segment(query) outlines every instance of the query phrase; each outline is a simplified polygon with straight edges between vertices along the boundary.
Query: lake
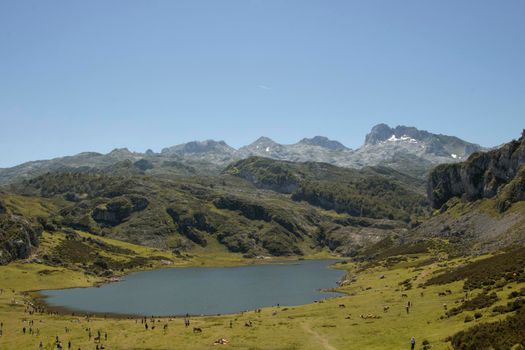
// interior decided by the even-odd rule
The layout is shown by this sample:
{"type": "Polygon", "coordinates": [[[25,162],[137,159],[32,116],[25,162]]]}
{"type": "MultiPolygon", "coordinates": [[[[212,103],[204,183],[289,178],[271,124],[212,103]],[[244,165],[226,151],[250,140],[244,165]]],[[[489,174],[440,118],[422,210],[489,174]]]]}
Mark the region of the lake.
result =
{"type": "Polygon", "coordinates": [[[341,295],[333,292],[322,292],[318,289],[336,287],[336,282],[344,275],[344,271],[329,268],[328,265],[333,264],[334,260],[305,260],[303,261],[220,268],[172,268],[133,273],[125,277],[122,281],[103,285],[99,287],[47,290],[40,293],[44,297],[47,305],[90,313],[106,313],[110,314],[172,316],[188,314],[193,315],[234,313],[278,304],[289,306],[305,304],[321,299],[341,295]]]}

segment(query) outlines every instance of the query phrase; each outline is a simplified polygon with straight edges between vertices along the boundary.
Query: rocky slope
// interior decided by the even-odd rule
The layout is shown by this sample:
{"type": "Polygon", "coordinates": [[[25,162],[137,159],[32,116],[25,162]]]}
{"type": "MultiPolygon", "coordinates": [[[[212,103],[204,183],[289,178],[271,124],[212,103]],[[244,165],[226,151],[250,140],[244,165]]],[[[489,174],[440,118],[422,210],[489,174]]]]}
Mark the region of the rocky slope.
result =
{"type": "Polygon", "coordinates": [[[366,137],[364,145],[356,150],[350,150],[339,142],[320,136],[305,138],[294,144],[286,145],[280,144],[266,137],[261,137],[253,143],[235,150],[223,141],[195,141],[163,149],[159,154],[149,150],[144,153],[132,152],[126,149],[117,149],[107,154],[88,152],[77,155],[46,160],[29,162],[10,168],[0,170],[0,185],[6,184],[40,175],[50,171],[77,172],[89,171],[116,172],[123,174],[128,172],[159,175],[217,174],[231,162],[256,156],[282,160],[306,162],[323,162],[347,168],[360,168],[379,165],[390,167],[402,172],[423,178],[431,168],[438,164],[456,162],[466,159],[472,152],[479,151],[481,147],[450,136],[434,134],[411,127],[399,126],[392,129],[383,123],[374,127],[366,137]]]}
{"type": "Polygon", "coordinates": [[[525,243],[525,132],[519,140],[515,140],[497,149],[487,152],[474,153],[463,163],[440,165],[432,171],[428,180],[428,197],[433,207],[438,208],[433,215],[405,237],[407,241],[431,240],[446,241],[447,248],[460,253],[473,253],[498,250],[506,246],[525,243]]]}
{"type": "Polygon", "coordinates": [[[17,259],[24,259],[29,257],[33,250],[39,243],[39,238],[43,228],[41,224],[31,218],[25,216],[12,210],[5,201],[5,194],[0,193],[0,265],[4,264],[17,259]]]}
{"type": "Polygon", "coordinates": [[[506,188],[506,197],[500,199],[504,201],[501,205],[501,209],[507,208],[513,201],[523,199],[523,171],[519,171],[525,164],[525,130],[520,139],[511,142],[495,150],[487,152],[474,153],[464,162],[456,164],[447,164],[439,166],[430,173],[428,184],[428,195],[433,208],[439,208],[451,198],[464,196],[468,200],[474,200],[484,198],[491,198],[497,195],[500,190],[506,188]]]}

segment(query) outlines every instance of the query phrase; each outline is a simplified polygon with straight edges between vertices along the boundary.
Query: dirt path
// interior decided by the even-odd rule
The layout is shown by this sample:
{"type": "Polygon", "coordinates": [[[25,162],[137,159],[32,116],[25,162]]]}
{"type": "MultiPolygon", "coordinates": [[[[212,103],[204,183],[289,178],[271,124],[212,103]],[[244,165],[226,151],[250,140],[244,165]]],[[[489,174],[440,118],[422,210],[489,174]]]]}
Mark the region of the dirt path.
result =
{"type": "Polygon", "coordinates": [[[427,268],[420,274],[418,276],[415,282],[419,284],[420,283],[424,281],[428,275],[429,275],[433,272],[432,270],[427,268]]]}
{"type": "Polygon", "coordinates": [[[313,336],[321,345],[324,350],[336,350],[338,349],[331,345],[330,344],[326,338],[312,329],[309,324],[302,323],[302,327],[305,331],[313,336]]]}

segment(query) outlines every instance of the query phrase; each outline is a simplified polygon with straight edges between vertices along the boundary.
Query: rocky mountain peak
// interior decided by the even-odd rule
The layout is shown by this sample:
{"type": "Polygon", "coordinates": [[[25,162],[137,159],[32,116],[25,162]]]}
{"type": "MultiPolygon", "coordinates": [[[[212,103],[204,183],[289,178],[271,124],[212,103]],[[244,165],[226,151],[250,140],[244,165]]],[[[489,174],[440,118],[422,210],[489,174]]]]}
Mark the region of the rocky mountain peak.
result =
{"type": "Polygon", "coordinates": [[[322,136],[316,136],[312,138],[304,138],[298,143],[305,145],[322,147],[330,150],[339,151],[347,150],[348,148],[343,145],[343,144],[339,142],[334,140],[330,140],[329,138],[322,136]]]}
{"type": "Polygon", "coordinates": [[[263,136],[261,136],[255,141],[250,145],[277,145],[278,143],[271,139],[271,138],[263,136]]]}
{"type": "Polygon", "coordinates": [[[160,153],[166,155],[172,154],[176,154],[180,155],[191,154],[215,153],[220,152],[229,153],[227,154],[234,153],[235,149],[228,145],[223,141],[207,140],[202,141],[193,141],[186,143],[167,148],[164,148],[160,153]]]}
{"type": "Polygon", "coordinates": [[[392,128],[386,124],[378,124],[372,128],[370,133],[366,135],[365,141],[365,145],[374,145],[383,142],[397,142],[401,141],[404,142],[415,143],[419,141],[426,141],[434,135],[426,131],[420,130],[414,127],[410,127],[401,125],[394,128],[392,128]]]}
{"type": "Polygon", "coordinates": [[[275,158],[280,159],[283,157],[285,157],[286,147],[265,136],[260,136],[257,140],[250,144],[242,147],[238,150],[237,155],[241,158],[245,158],[251,156],[258,156],[275,158]]]}
{"type": "Polygon", "coordinates": [[[393,131],[394,130],[387,125],[387,124],[382,123],[376,125],[371,129],[370,133],[367,134],[365,138],[365,144],[376,144],[386,140],[392,135],[393,131]]]}

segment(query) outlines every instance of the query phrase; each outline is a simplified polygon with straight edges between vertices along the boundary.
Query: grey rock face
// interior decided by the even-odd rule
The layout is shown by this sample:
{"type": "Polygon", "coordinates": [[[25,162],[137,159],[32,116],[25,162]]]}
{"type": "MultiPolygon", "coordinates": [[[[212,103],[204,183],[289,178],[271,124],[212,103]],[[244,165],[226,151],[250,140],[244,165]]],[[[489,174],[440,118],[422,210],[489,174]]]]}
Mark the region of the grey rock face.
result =
{"type": "Polygon", "coordinates": [[[498,149],[488,152],[472,154],[465,162],[454,164],[441,165],[435,168],[430,174],[428,184],[428,195],[432,205],[436,208],[440,207],[452,197],[464,197],[468,200],[493,197],[497,194],[501,187],[511,182],[525,163],[525,136],[522,136],[519,140],[511,142],[498,149]]]}
{"type": "Polygon", "coordinates": [[[42,227],[34,225],[22,217],[4,212],[5,213],[0,215],[0,265],[6,264],[17,259],[25,259],[29,257],[34,247],[38,246],[39,242],[39,238],[42,232],[42,227]]]}
{"type": "Polygon", "coordinates": [[[374,126],[369,134],[366,135],[365,140],[365,144],[376,144],[382,141],[384,141],[388,139],[393,133],[394,132],[392,128],[385,124],[379,124],[375,126],[374,126]]]}
{"type": "Polygon", "coordinates": [[[144,210],[149,204],[146,198],[139,196],[123,196],[114,198],[104,206],[100,206],[94,209],[91,216],[99,224],[107,226],[115,226],[121,223],[134,212],[144,210]]]}

